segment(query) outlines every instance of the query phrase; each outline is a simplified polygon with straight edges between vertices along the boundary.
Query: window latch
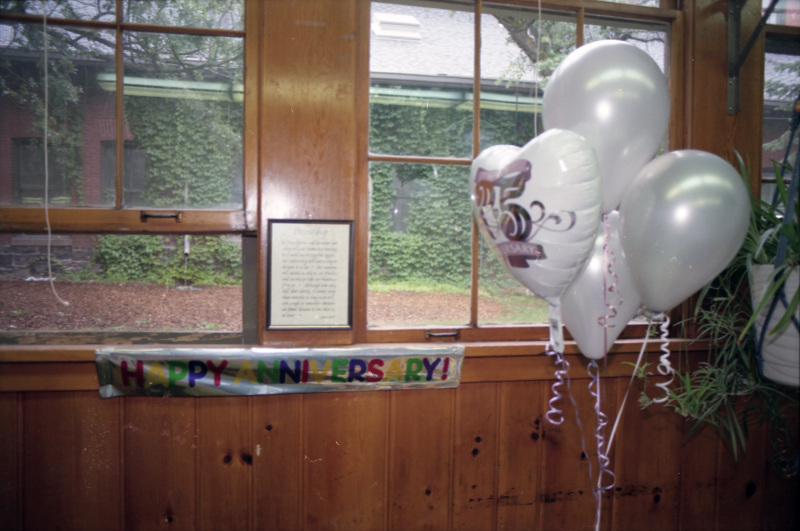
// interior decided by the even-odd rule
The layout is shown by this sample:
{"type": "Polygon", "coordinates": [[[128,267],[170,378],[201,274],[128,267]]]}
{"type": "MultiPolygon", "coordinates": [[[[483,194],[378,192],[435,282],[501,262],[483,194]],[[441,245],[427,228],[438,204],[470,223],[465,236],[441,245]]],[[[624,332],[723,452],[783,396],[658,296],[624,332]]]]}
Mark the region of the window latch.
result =
{"type": "Polygon", "coordinates": [[[433,339],[438,339],[451,338],[457,341],[460,337],[460,330],[456,329],[456,330],[435,332],[429,329],[425,331],[425,338],[427,342],[433,339]]]}
{"type": "Polygon", "coordinates": [[[141,210],[140,213],[140,219],[143,223],[147,221],[152,218],[168,219],[172,218],[175,219],[176,223],[181,223],[183,219],[183,211],[170,212],[150,211],[141,210]]]}

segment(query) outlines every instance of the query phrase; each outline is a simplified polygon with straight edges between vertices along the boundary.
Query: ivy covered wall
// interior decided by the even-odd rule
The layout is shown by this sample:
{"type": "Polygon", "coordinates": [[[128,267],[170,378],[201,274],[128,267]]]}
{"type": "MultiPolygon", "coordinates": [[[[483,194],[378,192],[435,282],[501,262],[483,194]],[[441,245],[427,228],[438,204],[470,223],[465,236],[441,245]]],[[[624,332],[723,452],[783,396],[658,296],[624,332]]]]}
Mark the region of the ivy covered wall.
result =
{"type": "MultiPolygon", "coordinates": [[[[469,178],[470,166],[374,163],[370,167],[372,203],[370,226],[370,281],[416,281],[442,283],[460,287],[469,287],[471,268],[470,237],[472,228],[469,178]]],[[[370,151],[374,153],[445,157],[471,157],[472,111],[445,107],[375,104],[370,107],[370,151]]],[[[483,148],[498,144],[524,145],[535,135],[532,115],[508,111],[481,110],[481,140],[483,148]]],[[[506,279],[506,274],[492,275],[492,271],[502,271],[502,266],[496,258],[482,252],[489,278],[506,279]]]]}

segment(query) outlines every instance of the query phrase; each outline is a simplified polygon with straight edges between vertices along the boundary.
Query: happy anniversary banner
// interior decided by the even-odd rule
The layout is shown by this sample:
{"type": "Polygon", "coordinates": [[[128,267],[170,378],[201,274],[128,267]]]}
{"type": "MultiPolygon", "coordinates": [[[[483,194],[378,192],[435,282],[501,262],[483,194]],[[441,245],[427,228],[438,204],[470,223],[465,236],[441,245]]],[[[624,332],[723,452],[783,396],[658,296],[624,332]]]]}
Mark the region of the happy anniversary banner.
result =
{"type": "Polygon", "coordinates": [[[98,349],[95,356],[100,395],[104,398],[129,395],[144,396],[193,396],[267,395],[272,394],[367,390],[455,388],[459,385],[464,346],[453,345],[444,347],[328,348],[278,349],[262,348],[152,348],[118,347],[98,349]]]}

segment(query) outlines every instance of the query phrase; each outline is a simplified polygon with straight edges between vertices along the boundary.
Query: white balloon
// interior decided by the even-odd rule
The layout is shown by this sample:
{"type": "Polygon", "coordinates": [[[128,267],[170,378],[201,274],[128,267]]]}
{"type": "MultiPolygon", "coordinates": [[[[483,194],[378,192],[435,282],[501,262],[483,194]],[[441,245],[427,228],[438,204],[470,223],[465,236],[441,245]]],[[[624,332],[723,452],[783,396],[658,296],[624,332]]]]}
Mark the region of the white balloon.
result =
{"type": "Polygon", "coordinates": [[[601,231],[596,238],[590,258],[575,280],[567,289],[562,297],[562,315],[564,324],[572,335],[582,353],[589,359],[602,359],[640,307],[641,300],[635,288],[633,278],[622,250],[619,233],[619,212],[613,211],[607,215],[606,230],[601,231]]]}
{"type": "Polygon", "coordinates": [[[667,80],[655,61],[643,51],[623,41],[605,40],[586,44],[568,55],[558,66],[548,82],[543,98],[543,121],[545,129],[556,128],[572,130],[584,136],[595,149],[602,174],[603,198],[603,212],[607,213],[617,208],[628,184],[636,174],[654,155],[665,137],[669,119],[670,101],[667,80]]]}
{"type": "Polygon", "coordinates": [[[568,287],[587,258],[599,223],[602,202],[599,170],[594,152],[585,139],[572,131],[551,130],[540,135],[521,148],[506,145],[488,148],[474,160],[471,169],[472,204],[478,226],[486,242],[502,259],[513,276],[535,294],[552,302],[568,287]]]}
{"type": "Polygon", "coordinates": [[[626,258],[633,275],[637,291],[646,307],[653,311],[668,311],[709,282],[729,264],[740,248],[749,225],[750,209],[749,193],[741,177],[730,164],[716,155],[696,150],[681,150],[668,153],[655,159],[642,168],[623,198],[620,208],[620,235],[626,258]]]}

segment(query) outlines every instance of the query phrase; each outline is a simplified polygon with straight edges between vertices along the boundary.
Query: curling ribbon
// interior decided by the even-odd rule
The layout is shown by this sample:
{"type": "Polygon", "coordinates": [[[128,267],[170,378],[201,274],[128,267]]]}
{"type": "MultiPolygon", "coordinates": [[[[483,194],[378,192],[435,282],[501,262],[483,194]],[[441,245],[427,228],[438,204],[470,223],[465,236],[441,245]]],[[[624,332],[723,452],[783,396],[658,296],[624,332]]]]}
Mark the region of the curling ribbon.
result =
{"type": "Polygon", "coordinates": [[[553,345],[548,344],[546,348],[546,354],[549,356],[554,356],[556,368],[555,372],[556,380],[551,387],[552,392],[551,397],[548,403],[549,407],[545,417],[552,425],[560,425],[564,422],[563,410],[558,407],[558,402],[562,399],[561,388],[568,385],[568,377],[569,365],[564,356],[563,352],[559,352],[553,348],[553,345]]]}
{"type": "Polygon", "coordinates": [[[615,273],[614,268],[616,261],[616,255],[610,247],[609,222],[608,215],[603,215],[604,225],[604,242],[603,246],[604,258],[603,293],[603,300],[607,310],[606,314],[598,318],[598,323],[603,329],[603,344],[607,354],[607,340],[608,328],[616,326],[611,321],[617,314],[617,307],[622,305],[624,299],[618,289],[618,275],[615,273]],[[616,297],[616,305],[609,301],[608,295],[613,293],[616,297]]]}
{"type": "Polygon", "coordinates": [[[675,372],[671,365],[669,358],[670,354],[669,347],[669,329],[670,319],[668,315],[662,314],[655,318],[662,317],[661,328],[661,349],[662,353],[657,368],[658,373],[663,376],[669,376],[669,380],[655,384],[664,391],[664,396],[654,399],[653,402],[658,403],[665,403],[669,398],[670,394],[669,387],[674,379],[675,372]]]}
{"type": "Polygon", "coordinates": [[[615,486],[616,482],[615,474],[609,468],[610,460],[606,448],[603,432],[609,420],[601,408],[601,386],[599,370],[596,360],[592,360],[588,365],[587,371],[590,377],[590,381],[588,387],[590,394],[594,399],[594,409],[596,417],[595,439],[598,464],[597,486],[593,490],[596,504],[595,529],[599,529],[601,514],[602,501],[601,494],[610,490],[615,486]],[[604,478],[608,478],[609,483],[604,484],[604,478]]]}

